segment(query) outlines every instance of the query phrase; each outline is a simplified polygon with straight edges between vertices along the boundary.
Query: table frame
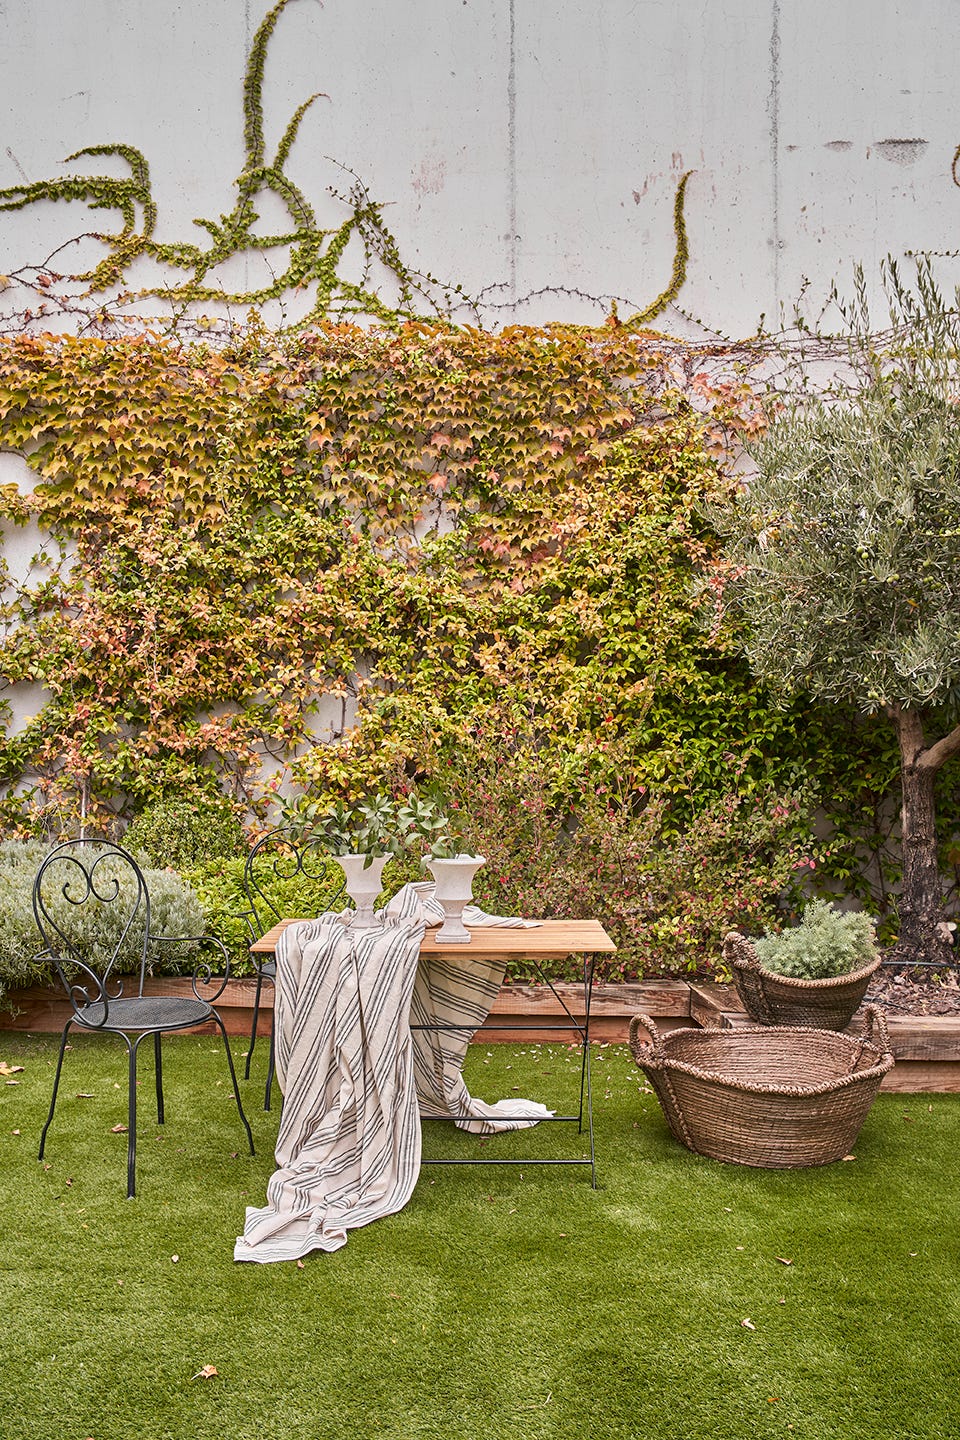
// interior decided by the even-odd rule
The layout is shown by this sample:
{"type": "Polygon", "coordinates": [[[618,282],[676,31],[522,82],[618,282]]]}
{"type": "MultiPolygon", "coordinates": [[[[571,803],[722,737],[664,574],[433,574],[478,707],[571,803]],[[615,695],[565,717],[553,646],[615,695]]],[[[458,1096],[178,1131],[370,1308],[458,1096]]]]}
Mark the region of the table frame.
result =
{"type": "MultiPolygon", "coordinates": [[[[490,1030],[574,1034],[581,1049],[581,1070],[578,1113],[536,1118],[538,1124],[576,1123],[580,1134],[587,1128],[589,1156],[547,1158],[443,1157],[423,1159],[423,1165],[589,1166],[593,1189],[597,1186],[590,1058],[590,1014],[596,954],[615,952],[616,946],[598,922],[589,920],[556,920],[543,922],[536,927],[513,928],[479,927],[473,931],[470,945],[438,944],[435,930],[426,932],[419,953],[461,956],[468,952],[487,957],[521,957],[531,963],[542,983],[548,987],[561,1009],[556,1020],[533,1017],[499,1023],[489,1014],[481,1029],[490,1030]],[[577,1018],[542,969],[548,959],[566,959],[575,954],[583,954],[583,1020],[577,1018]]],[[[297,920],[281,920],[250,947],[253,954],[274,954],[278,939],[287,926],[297,920]]],[[[411,1030],[478,1033],[473,1025],[434,1024],[411,1025],[411,1030]]],[[[445,1123],[456,1123],[456,1117],[427,1117],[445,1123]]]]}

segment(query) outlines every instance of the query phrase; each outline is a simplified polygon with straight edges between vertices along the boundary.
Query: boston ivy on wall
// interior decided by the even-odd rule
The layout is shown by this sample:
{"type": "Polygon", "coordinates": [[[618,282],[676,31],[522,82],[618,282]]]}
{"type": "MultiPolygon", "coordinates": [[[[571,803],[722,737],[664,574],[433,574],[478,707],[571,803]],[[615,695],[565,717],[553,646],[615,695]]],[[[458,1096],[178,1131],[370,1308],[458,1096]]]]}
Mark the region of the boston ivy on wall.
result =
{"type": "Polygon", "coordinates": [[[533,738],[548,797],[562,807],[587,787],[614,783],[628,754],[634,782],[675,791],[686,804],[771,782],[787,789],[809,774],[836,777],[857,758],[822,714],[771,709],[736,658],[706,638],[690,599],[691,572],[713,547],[695,507],[727,485],[711,453],[723,424],[755,425],[748,399],[715,392],[706,417],[669,383],[678,355],[618,327],[478,332],[415,324],[373,332],[342,325],[287,340],[253,332],[221,351],[157,342],[25,337],[0,345],[0,437],[25,454],[38,479],[32,496],[3,495],[8,517],[34,516],[71,560],[58,568],[54,544],[43,575],[11,591],[0,668],[7,685],[42,684],[52,697],[23,729],[0,742],[0,819],[7,830],[74,831],[80,816],[108,831],[152,798],[223,790],[262,814],[274,793],[263,759],[279,762],[295,788],[315,799],[440,777],[493,714],[533,738]],[[319,706],[350,697],[358,720],[330,743],[313,729],[319,706]]]}
{"type": "MultiPolygon", "coordinates": [[[[664,291],[637,314],[595,330],[560,326],[489,333],[454,327],[448,316],[463,294],[407,269],[378,207],[359,183],[346,197],[341,226],[325,230],[285,169],[310,97],[296,110],[272,159],[265,152],[261,90],[269,40],[288,0],[278,0],[258,28],[244,78],[245,158],[231,214],[202,222],[210,243],[159,244],[146,157],[119,143],[79,151],[125,158],[131,177],[75,176],[0,191],[0,210],[73,199],[122,217],[100,263],[80,276],[34,275],[46,316],[76,303],[54,297],[60,279],[123,302],[133,264],[144,257],[173,268],[172,285],[148,292],[174,302],[173,338],[82,339],[23,334],[0,344],[0,445],[24,453],[37,478],[32,496],[0,490],[2,513],[12,524],[32,516],[52,539],[29,583],[7,586],[0,676],[7,686],[41,685],[51,697],[23,728],[0,739],[0,827],[12,832],[74,833],[79,821],[112,832],[151,799],[225,791],[261,817],[274,797],[271,761],[295,791],[316,800],[449,776],[492,723],[522,737],[558,815],[587,788],[613,792],[628,764],[631,784],[674,796],[680,814],[729,794],[814,785],[840,827],[830,866],[851,889],[862,885],[863,845],[877,847],[892,773],[843,714],[770,707],[726,641],[707,639],[691,599],[691,574],[712,555],[713,538],[697,516],[700,500],[724,494],[723,431],[757,424],[749,389],[713,386],[697,371],[704,357],[640,331],[678,295],[686,274],[685,175],[674,197],[674,268],[664,291]],[[255,306],[298,289],[312,297],[301,333],[271,334],[256,321],[219,335],[218,348],[185,343],[187,309],[216,300],[255,306]],[[226,295],[215,282],[220,263],[253,248],[289,257],[270,287],[226,295]],[[257,235],[257,195],[278,195],[291,218],[285,234],[257,235]],[[340,262],[352,236],[364,243],[364,280],[348,282],[340,262]],[[389,305],[378,289],[377,268],[395,287],[389,305]],[[343,316],[373,318],[379,328],[362,330],[343,316]],[[316,731],[334,713],[333,739],[316,731]]],[[[116,308],[87,314],[108,331],[116,308]]]]}
{"type": "Polygon", "coordinates": [[[51,702],[2,748],[8,818],[23,810],[17,784],[28,773],[66,820],[80,797],[101,817],[169,790],[222,784],[257,804],[259,759],[272,754],[324,791],[357,788],[400,759],[429,767],[466,717],[505,692],[539,713],[562,750],[616,715],[615,734],[647,714],[656,691],[690,679],[686,648],[701,645],[686,607],[687,570],[700,542],[690,508],[696,496],[720,483],[692,411],[663,396],[655,425],[646,420],[659,357],[623,332],[515,331],[496,336],[415,326],[394,334],[334,326],[286,346],[256,335],[223,352],[156,343],[24,338],[0,350],[0,430],[5,445],[26,451],[39,482],[31,498],[5,494],[8,516],[34,515],[72,558],[9,600],[2,666],[7,683],[38,682],[53,692],[51,702]],[[363,722],[357,735],[331,747],[311,740],[310,721],[322,696],[358,695],[363,722]],[[668,554],[672,568],[649,574],[651,550],[668,554]]]}

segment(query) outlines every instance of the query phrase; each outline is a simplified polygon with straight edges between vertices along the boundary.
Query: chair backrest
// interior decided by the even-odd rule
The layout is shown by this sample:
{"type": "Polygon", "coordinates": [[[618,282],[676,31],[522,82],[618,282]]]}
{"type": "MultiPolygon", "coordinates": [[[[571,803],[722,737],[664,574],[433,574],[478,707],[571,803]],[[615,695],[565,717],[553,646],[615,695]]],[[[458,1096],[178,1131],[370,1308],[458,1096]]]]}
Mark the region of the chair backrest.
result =
{"type": "Polygon", "coordinates": [[[129,853],[110,841],[76,840],[61,843],[44,859],[33,885],[33,909],[41,936],[57,973],[76,1009],[122,994],[123,984],[114,972],[119,969],[137,974],[138,993],[142,993],[150,934],[150,901],[142,871],[129,853]]]}
{"type": "Polygon", "coordinates": [[[324,839],[300,825],[279,826],[264,834],[249,853],[245,864],[242,885],[250,908],[243,914],[253,939],[259,939],[278,919],[290,917],[294,910],[303,910],[303,919],[330,907],[344,894],[345,879],[339,867],[326,851],[324,839]]]}

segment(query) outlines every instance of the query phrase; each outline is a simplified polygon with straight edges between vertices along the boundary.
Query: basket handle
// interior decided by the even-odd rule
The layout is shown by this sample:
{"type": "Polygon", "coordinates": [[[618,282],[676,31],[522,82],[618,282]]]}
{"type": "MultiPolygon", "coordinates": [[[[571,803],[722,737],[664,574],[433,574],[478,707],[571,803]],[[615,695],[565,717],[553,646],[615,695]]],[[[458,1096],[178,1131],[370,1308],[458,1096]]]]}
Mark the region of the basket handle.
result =
{"type": "Polygon", "coordinates": [[[881,1009],[874,1005],[867,1005],[864,1011],[866,1023],[864,1031],[864,1037],[878,1048],[884,1056],[892,1053],[891,1044],[884,1014],[881,1009]]]}
{"type": "Polygon", "coordinates": [[[646,1070],[653,1086],[672,1132],[690,1150],[696,1152],[697,1147],[687,1125],[685,1117],[671,1081],[670,1064],[667,1059],[661,1034],[652,1018],[643,1012],[637,1012],[631,1019],[629,1030],[629,1045],[635,1061],[646,1070]],[[649,1032],[652,1042],[648,1045],[642,1045],[638,1039],[638,1030],[642,1027],[649,1032]]]}
{"type": "Polygon", "coordinates": [[[723,958],[730,965],[736,964],[742,968],[758,971],[761,967],[759,958],[753,946],[741,933],[734,930],[726,935],[723,945],[723,958]]]}
{"type": "Polygon", "coordinates": [[[664,1055],[662,1037],[653,1019],[644,1012],[637,1012],[632,1016],[629,1027],[628,1040],[631,1053],[638,1064],[661,1063],[664,1055]],[[638,1032],[641,1027],[649,1033],[650,1042],[647,1046],[638,1040],[638,1032]]]}

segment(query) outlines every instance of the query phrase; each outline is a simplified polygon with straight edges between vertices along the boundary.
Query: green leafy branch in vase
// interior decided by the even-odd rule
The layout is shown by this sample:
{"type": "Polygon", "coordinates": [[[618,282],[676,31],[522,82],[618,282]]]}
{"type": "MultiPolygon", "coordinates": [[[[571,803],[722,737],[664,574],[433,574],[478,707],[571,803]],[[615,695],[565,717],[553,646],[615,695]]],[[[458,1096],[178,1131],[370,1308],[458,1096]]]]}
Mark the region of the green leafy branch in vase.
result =
{"type": "Polygon", "coordinates": [[[357,802],[337,801],[331,806],[322,806],[320,802],[297,800],[289,803],[287,823],[295,824],[300,833],[308,832],[332,855],[363,854],[368,864],[378,857],[397,857],[420,846],[426,858],[453,858],[461,853],[462,846],[455,818],[444,811],[436,802],[413,793],[398,799],[385,794],[375,794],[357,802]]]}

